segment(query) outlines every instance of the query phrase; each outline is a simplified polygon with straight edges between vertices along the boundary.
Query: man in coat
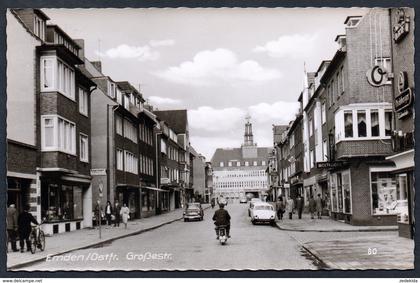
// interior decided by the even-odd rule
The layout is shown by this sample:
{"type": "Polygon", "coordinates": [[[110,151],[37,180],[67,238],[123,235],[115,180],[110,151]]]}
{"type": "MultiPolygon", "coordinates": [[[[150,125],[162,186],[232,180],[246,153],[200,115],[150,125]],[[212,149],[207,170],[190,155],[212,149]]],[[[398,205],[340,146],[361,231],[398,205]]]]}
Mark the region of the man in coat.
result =
{"type": "Polygon", "coordinates": [[[226,232],[228,237],[230,238],[230,220],[231,218],[227,210],[224,209],[225,204],[221,203],[219,205],[220,209],[216,210],[212,219],[213,219],[215,226],[216,224],[216,228],[217,240],[219,237],[219,232],[217,228],[217,227],[222,225],[225,226],[226,226],[226,232]]]}
{"type": "Polygon", "coordinates": [[[316,202],[312,195],[310,196],[309,205],[309,211],[311,215],[311,219],[314,219],[314,217],[316,210],[316,202]]]}
{"type": "Polygon", "coordinates": [[[114,227],[119,227],[121,220],[121,214],[120,216],[121,207],[118,201],[118,200],[115,201],[114,210],[114,216],[115,218],[114,227]]]}
{"type": "Polygon", "coordinates": [[[11,243],[12,251],[14,252],[18,251],[17,247],[16,246],[16,237],[18,225],[17,212],[14,204],[10,204],[9,208],[7,208],[7,229],[8,237],[11,243]]]}
{"type": "Polygon", "coordinates": [[[296,208],[298,212],[298,218],[301,219],[302,217],[302,213],[304,205],[304,201],[300,194],[298,194],[296,201],[296,208]]]}
{"type": "Polygon", "coordinates": [[[318,219],[321,219],[322,218],[321,214],[322,216],[323,205],[323,201],[321,197],[321,194],[318,194],[316,200],[315,198],[316,208],[318,219]]]}
{"type": "Polygon", "coordinates": [[[25,252],[24,251],[24,244],[26,240],[27,250],[28,251],[30,251],[30,242],[29,237],[32,229],[31,224],[32,223],[39,225],[37,221],[29,211],[30,208],[28,204],[24,206],[24,211],[18,215],[18,228],[20,241],[20,245],[21,253],[25,252]]]}

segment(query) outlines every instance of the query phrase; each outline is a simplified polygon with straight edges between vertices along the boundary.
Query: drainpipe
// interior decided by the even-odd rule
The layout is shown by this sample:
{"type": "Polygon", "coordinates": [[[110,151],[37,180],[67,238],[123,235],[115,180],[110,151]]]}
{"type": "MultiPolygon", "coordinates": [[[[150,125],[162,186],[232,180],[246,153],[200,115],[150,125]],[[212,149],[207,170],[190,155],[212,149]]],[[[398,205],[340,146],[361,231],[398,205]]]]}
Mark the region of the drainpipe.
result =
{"type": "MultiPolygon", "coordinates": [[[[107,160],[107,176],[107,200],[111,201],[110,198],[110,192],[111,190],[110,185],[111,175],[110,177],[111,172],[110,168],[111,168],[110,164],[112,159],[110,155],[114,152],[110,148],[111,143],[114,139],[115,119],[115,111],[120,107],[119,103],[118,105],[113,105],[107,104],[107,148],[106,152],[107,160]],[[112,108],[112,115],[111,120],[109,116],[109,111],[110,105],[112,108]],[[112,131],[110,133],[110,123],[112,127],[112,131]]],[[[115,186],[115,173],[112,177],[113,179],[113,186],[115,186]]],[[[115,161],[112,167],[113,171],[113,173],[114,173],[115,167],[115,161]]]]}

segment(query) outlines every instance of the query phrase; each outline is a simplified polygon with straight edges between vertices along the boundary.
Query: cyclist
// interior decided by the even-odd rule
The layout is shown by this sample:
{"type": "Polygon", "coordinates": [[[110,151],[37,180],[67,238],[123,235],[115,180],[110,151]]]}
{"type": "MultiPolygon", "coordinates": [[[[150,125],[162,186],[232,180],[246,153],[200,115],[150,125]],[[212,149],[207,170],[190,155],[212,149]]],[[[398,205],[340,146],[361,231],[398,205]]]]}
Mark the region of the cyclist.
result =
{"type": "Polygon", "coordinates": [[[25,205],[24,207],[24,211],[19,214],[18,219],[18,228],[20,243],[20,249],[22,254],[24,251],[24,243],[26,240],[27,250],[28,251],[30,251],[30,242],[29,237],[32,230],[31,223],[33,223],[37,225],[39,225],[37,221],[29,211],[30,207],[29,205],[25,205]]]}

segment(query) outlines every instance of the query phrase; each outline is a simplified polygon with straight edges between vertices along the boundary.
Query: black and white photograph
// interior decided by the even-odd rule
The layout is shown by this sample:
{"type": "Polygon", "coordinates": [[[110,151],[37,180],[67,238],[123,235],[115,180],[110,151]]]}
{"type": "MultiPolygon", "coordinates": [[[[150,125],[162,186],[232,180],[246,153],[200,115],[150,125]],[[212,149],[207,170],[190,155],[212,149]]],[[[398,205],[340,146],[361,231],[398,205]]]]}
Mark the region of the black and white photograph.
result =
{"type": "Polygon", "coordinates": [[[181,8],[10,8],[5,10],[6,58],[7,204],[5,247],[8,271],[198,271],[415,270],[415,192],[414,25],[415,9],[411,7],[283,8],[181,8]]]}

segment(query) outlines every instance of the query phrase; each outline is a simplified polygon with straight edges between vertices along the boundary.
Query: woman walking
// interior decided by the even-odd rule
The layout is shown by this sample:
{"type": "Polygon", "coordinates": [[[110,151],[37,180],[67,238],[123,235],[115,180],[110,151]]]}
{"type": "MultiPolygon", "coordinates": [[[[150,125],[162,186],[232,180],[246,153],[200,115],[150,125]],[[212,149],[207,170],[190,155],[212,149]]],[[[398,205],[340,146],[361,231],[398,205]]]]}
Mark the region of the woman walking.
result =
{"type": "Polygon", "coordinates": [[[129,209],[124,202],[122,209],[121,207],[121,209],[120,214],[122,218],[122,222],[124,223],[125,227],[126,230],[127,228],[127,224],[129,217],[129,209]]]}
{"type": "Polygon", "coordinates": [[[110,226],[112,221],[111,222],[112,218],[112,206],[110,201],[107,201],[106,207],[105,210],[105,214],[108,226],[110,226]]]}

